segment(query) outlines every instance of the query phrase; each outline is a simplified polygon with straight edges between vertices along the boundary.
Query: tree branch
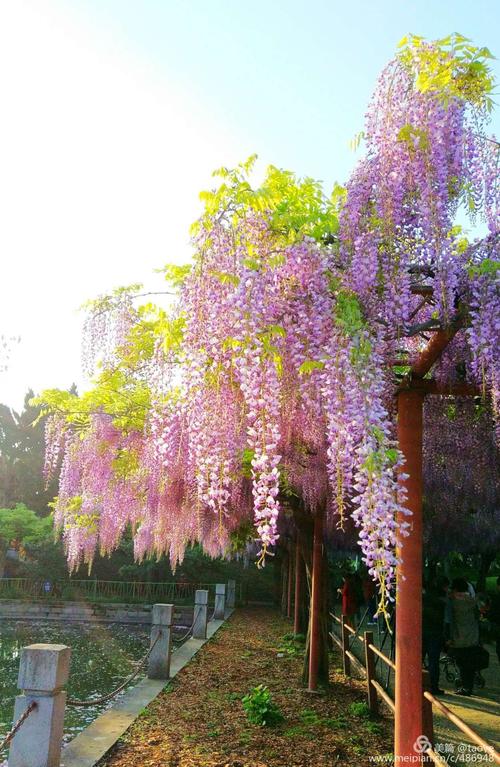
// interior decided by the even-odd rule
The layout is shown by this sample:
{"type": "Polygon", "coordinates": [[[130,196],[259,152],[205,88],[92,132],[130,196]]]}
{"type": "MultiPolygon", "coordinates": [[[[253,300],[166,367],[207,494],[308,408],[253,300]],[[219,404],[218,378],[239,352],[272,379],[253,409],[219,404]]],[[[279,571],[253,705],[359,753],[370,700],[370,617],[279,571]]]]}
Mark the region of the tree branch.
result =
{"type": "Polygon", "coordinates": [[[408,337],[412,337],[424,331],[429,330],[442,330],[442,326],[440,321],[436,319],[431,319],[425,322],[416,324],[408,328],[405,334],[408,337]]]}

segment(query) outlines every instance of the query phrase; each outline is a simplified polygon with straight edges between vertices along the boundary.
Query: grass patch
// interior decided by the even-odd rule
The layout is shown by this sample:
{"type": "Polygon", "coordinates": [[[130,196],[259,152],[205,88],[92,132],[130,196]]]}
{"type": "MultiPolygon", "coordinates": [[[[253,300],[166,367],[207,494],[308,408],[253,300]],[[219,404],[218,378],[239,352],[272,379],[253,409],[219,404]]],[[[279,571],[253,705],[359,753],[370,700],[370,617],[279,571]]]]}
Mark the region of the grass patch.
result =
{"type": "Polygon", "coordinates": [[[355,702],[350,704],[349,709],[349,713],[354,716],[360,718],[368,719],[371,717],[371,713],[369,707],[366,703],[362,702],[355,702]]]}

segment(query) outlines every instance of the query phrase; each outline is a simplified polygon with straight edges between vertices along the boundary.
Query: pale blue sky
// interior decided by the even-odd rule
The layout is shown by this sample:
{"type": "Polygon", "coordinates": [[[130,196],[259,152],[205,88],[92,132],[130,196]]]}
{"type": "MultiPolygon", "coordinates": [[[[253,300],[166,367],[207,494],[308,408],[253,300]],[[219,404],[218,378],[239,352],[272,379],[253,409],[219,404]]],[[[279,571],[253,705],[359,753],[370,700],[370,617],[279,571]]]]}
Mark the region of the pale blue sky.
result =
{"type": "MultiPolygon", "coordinates": [[[[362,128],[364,113],[379,71],[392,55],[400,39],[409,31],[433,39],[458,31],[500,55],[500,0],[347,0],[254,0],[250,2],[223,0],[71,0],[91,23],[108,29],[120,45],[130,47],[166,77],[188,91],[233,132],[243,138],[250,153],[257,151],[263,160],[330,182],[344,179],[357,158],[348,150],[349,139],[362,128]]],[[[498,62],[493,63],[498,76],[500,69],[498,62]]]]}
{"type": "MultiPolygon", "coordinates": [[[[3,116],[0,125],[0,254],[0,334],[21,335],[21,343],[14,349],[8,372],[0,375],[0,401],[19,406],[26,388],[67,387],[75,380],[82,386],[79,357],[81,319],[76,310],[85,300],[119,285],[140,281],[154,287],[153,268],[189,257],[188,226],[198,213],[198,191],[211,183],[210,172],[219,165],[234,165],[256,151],[262,168],[269,163],[324,180],[327,191],[334,181],[345,182],[358,156],[349,150],[349,141],[363,126],[363,116],[378,74],[405,33],[412,32],[433,39],[457,30],[500,55],[500,0],[361,0],[355,3],[321,0],[298,1],[178,0],[7,0],[0,3],[0,98],[3,116]]],[[[491,127],[499,135],[499,113],[491,127]]],[[[496,77],[500,79],[499,62],[494,62],[496,77]]]]}

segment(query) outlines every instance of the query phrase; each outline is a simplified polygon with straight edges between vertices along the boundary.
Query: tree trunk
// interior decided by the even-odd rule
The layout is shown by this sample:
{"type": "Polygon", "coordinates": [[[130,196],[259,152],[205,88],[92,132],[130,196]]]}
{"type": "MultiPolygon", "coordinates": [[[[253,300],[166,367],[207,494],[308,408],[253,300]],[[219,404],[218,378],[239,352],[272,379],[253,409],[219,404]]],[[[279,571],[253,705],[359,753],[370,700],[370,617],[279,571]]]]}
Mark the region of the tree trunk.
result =
{"type": "MultiPolygon", "coordinates": [[[[305,569],[306,577],[302,591],[309,604],[308,615],[308,623],[302,680],[305,685],[309,685],[309,663],[311,632],[311,612],[310,608],[312,577],[314,518],[301,506],[297,505],[293,508],[294,520],[298,533],[297,542],[300,547],[305,569]],[[307,591],[305,587],[307,583],[307,591]]],[[[328,582],[328,564],[324,545],[321,557],[321,577],[319,605],[318,648],[318,659],[317,680],[319,685],[327,687],[329,678],[329,595],[328,582]]]]}
{"type": "Polygon", "coordinates": [[[276,607],[280,605],[281,595],[282,564],[279,548],[278,546],[275,557],[273,559],[273,602],[276,607]]]}
{"type": "Polygon", "coordinates": [[[6,551],[0,547],[0,578],[4,578],[6,559],[6,551]]]}
{"type": "Polygon", "coordinates": [[[295,566],[295,583],[294,606],[294,634],[307,634],[308,618],[308,611],[309,595],[305,569],[300,543],[300,535],[298,532],[295,548],[296,553],[295,566]]]}
{"type": "Polygon", "coordinates": [[[290,620],[292,617],[292,600],[294,580],[294,576],[293,567],[295,556],[294,545],[291,543],[288,549],[288,558],[287,581],[287,608],[286,617],[290,620]]]}
{"type": "MultiPolygon", "coordinates": [[[[321,596],[319,608],[318,662],[317,682],[320,686],[325,687],[329,685],[329,650],[330,646],[329,627],[330,620],[329,615],[327,572],[328,562],[325,554],[323,552],[322,565],[322,573],[321,596]]],[[[311,612],[309,609],[309,617],[306,642],[306,649],[303,668],[302,679],[304,685],[309,685],[309,672],[311,629],[311,612]]],[[[308,571],[308,578],[309,594],[311,590],[311,573],[308,571]]]]}
{"type": "Polygon", "coordinates": [[[288,563],[289,555],[287,551],[283,550],[282,564],[281,569],[281,612],[284,617],[287,613],[287,605],[288,583],[288,573],[289,567],[288,563]]]}

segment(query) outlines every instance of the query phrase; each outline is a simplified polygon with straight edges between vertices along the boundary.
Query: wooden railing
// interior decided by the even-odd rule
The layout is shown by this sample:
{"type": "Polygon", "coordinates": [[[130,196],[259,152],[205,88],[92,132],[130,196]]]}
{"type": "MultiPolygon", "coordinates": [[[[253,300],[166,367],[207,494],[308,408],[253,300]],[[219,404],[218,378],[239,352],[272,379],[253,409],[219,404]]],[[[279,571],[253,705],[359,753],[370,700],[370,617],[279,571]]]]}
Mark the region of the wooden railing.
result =
{"type": "MultiPolygon", "coordinates": [[[[449,721],[457,727],[461,732],[472,740],[477,745],[484,750],[486,754],[492,758],[495,764],[500,765],[500,755],[493,746],[484,739],[468,725],[457,715],[427,690],[424,693],[424,698],[431,704],[431,711],[433,706],[449,721]]],[[[435,764],[442,765],[448,764],[432,747],[425,752],[435,764]]]]}
{"type": "MultiPolygon", "coordinates": [[[[379,699],[383,700],[390,710],[395,713],[395,701],[380,683],[376,677],[375,657],[377,657],[392,670],[396,669],[396,664],[375,645],[372,631],[365,631],[362,635],[357,633],[355,629],[348,624],[344,615],[340,617],[331,612],[331,618],[340,626],[340,633],[339,637],[333,630],[329,635],[341,650],[344,674],[351,676],[351,663],[366,677],[367,687],[367,701],[371,714],[378,714],[379,708],[379,699]],[[363,664],[349,649],[349,637],[355,638],[363,644],[365,652],[363,664]]],[[[442,715],[485,752],[496,764],[500,765],[500,755],[493,746],[484,739],[429,691],[429,672],[423,669],[423,735],[427,738],[429,745],[424,752],[433,763],[439,765],[444,765],[448,764],[434,748],[433,707],[437,709],[442,715]]]]}
{"type": "Polygon", "coordinates": [[[348,624],[344,615],[340,618],[332,613],[331,618],[338,623],[341,630],[340,637],[332,631],[330,635],[332,639],[339,647],[341,651],[344,672],[347,676],[351,676],[351,663],[367,678],[367,695],[370,711],[374,714],[378,713],[380,697],[393,713],[395,709],[395,702],[380,683],[376,676],[376,656],[391,669],[395,671],[395,663],[375,645],[372,631],[365,631],[363,635],[357,633],[355,629],[348,624]],[[349,636],[359,640],[364,646],[364,664],[349,648],[349,636]]]}

